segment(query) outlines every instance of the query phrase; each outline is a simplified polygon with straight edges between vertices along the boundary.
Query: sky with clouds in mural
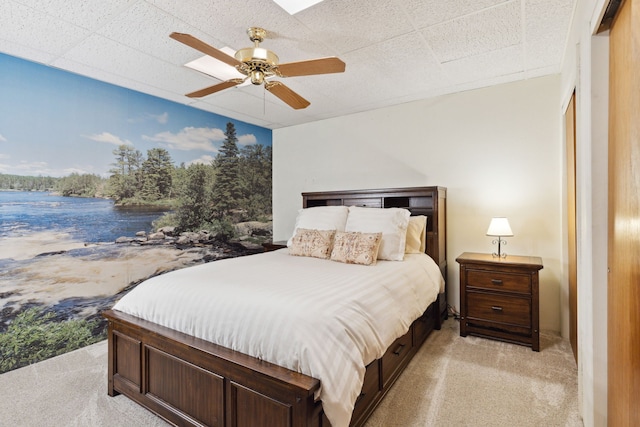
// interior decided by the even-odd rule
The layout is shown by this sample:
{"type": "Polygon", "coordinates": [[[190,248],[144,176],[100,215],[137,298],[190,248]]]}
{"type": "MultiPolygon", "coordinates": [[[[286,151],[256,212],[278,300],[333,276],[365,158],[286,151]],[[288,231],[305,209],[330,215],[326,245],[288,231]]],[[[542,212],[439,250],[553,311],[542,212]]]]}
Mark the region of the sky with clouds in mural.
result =
{"type": "Polygon", "coordinates": [[[113,152],[120,144],[127,144],[145,154],[152,148],[164,148],[169,152],[175,164],[208,163],[214,159],[225,138],[224,132],[228,122],[234,123],[239,148],[253,143],[271,147],[273,131],[187,106],[10,56],[0,53],[0,173],[20,175],[61,177],[74,173],[89,173],[107,177],[115,159],[113,152]]]}

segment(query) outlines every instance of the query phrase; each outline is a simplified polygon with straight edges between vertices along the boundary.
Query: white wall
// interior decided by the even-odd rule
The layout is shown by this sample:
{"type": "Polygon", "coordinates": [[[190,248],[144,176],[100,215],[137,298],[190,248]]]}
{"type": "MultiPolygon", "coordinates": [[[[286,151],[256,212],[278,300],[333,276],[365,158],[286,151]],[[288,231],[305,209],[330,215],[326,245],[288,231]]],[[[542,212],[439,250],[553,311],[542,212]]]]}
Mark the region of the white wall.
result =
{"type": "Polygon", "coordinates": [[[514,233],[505,248],[508,254],[541,256],[545,267],[540,274],[540,329],[560,331],[560,296],[562,277],[562,154],[564,149],[562,133],[560,76],[550,76],[460,93],[342,117],[280,129],[273,130],[273,190],[274,240],[284,240],[291,235],[297,211],[301,206],[301,192],[310,191],[437,185],[448,187],[447,211],[449,303],[459,309],[459,271],[455,258],[464,251],[491,252],[494,248],[485,233],[492,216],[508,216],[514,233]]]}

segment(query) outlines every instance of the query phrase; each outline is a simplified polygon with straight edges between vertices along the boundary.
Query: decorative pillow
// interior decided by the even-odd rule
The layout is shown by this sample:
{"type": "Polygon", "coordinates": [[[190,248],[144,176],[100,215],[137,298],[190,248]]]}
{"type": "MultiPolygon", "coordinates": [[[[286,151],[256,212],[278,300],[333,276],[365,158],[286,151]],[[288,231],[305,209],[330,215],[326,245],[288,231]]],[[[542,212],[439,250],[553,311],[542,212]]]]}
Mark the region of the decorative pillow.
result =
{"type": "Polygon", "coordinates": [[[296,233],[289,248],[289,254],[291,255],[313,257],[327,259],[330,257],[332,247],[335,234],[335,230],[314,230],[299,228],[296,233]]]}
{"type": "Polygon", "coordinates": [[[331,260],[351,264],[372,265],[376,263],[378,253],[382,237],[382,233],[339,232],[335,233],[335,238],[333,248],[331,252],[331,260]]]}
{"type": "Polygon", "coordinates": [[[410,213],[407,209],[399,208],[387,208],[383,209],[358,207],[352,206],[349,210],[345,231],[356,231],[368,233],[382,232],[382,239],[378,254],[378,259],[403,261],[404,257],[406,242],[406,236],[410,213]]]}
{"type": "MultiPolygon", "coordinates": [[[[318,206],[318,207],[299,209],[293,233],[294,236],[299,228],[318,230],[329,230],[344,231],[349,211],[347,206],[318,206]]],[[[291,246],[293,237],[287,241],[287,246],[291,246]]]]}
{"type": "Polygon", "coordinates": [[[426,232],[427,216],[410,216],[407,231],[406,240],[405,253],[424,253],[426,248],[426,232]]]}

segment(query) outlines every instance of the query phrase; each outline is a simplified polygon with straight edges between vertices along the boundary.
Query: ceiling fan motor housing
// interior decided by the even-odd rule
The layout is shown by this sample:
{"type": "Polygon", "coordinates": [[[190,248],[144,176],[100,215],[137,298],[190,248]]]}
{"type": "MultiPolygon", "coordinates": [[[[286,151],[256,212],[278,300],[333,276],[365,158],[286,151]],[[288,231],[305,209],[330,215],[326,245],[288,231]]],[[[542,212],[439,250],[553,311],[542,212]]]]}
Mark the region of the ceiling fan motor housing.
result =
{"type": "Polygon", "coordinates": [[[271,76],[275,74],[274,69],[278,64],[279,60],[278,56],[270,50],[258,47],[251,47],[238,50],[233,56],[243,64],[236,67],[241,73],[250,77],[253,84],[258,85],[263,83],[265,77],[271,76]]]}

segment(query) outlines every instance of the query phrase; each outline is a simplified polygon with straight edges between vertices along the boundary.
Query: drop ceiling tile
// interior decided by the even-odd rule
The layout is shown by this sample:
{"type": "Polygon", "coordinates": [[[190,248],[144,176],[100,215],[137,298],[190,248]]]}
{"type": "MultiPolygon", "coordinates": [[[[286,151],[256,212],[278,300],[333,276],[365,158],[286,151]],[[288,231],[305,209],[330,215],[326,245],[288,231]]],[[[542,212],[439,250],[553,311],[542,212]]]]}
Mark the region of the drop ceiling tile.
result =
{"type": "Polygon", "coordinates": [[[202,53],[179,42],[169,37],[172,32],[188,33],[200,39],[211,38],[205,34],[146,2],[141,2],[136,4],[125,14],[120,15],[96,32],[106,38],[119,41],[128,46],[139,51],[171,63],[175,65],[183,65],[187,62],[201,56],[202,53]]]}
{"type": "Polygon", "coordinates": [[[415,26],[419,29],[425,28],[432,25],[455,19],[468,14],[474,13],[493,6],[511,1],[512,0],[448,0],[444,1],[440,0],[401,0],[400,3],[407,12],[415,26]]]}
{"type": "Polygon", "coordinates": [[[94,34],[66,54],[65,58],[94,68],[99,69],[156,87],[178,93],[187,93],[216,83],[217,80],[209,78],[200,73],[193,72],[182,67],[173,65],[96,34],[94,34]]]}
{"type": "Polygon", "coordinates": [[[442,63],[462,58],[476,55],[522,43],[521,12],[520,2],[513,1],[498,6],[427,28],[422,33],[437,57],[442,63]]]}
{"type": "Polygon", "coordinates": [[[150,3],[181,20],[188,23],[194,27],[201,29],[204,33],[209,34],[225,45],[237,49],[251,44],[246,35],[246,29],[253,26],[259,26],[272,31],[277,28],[273,25],[280,20],[291,17],[274,3],[270,1],[257,2],[251,1],[240,4],[233,0],[218,0],[214,2],[207,0],[191,0],[186,8],[183,3],[172,0],[149,0],[150,3]],[[247,13],[247,10],[251,10],[257,7],[259,8],[259,13],[247,13]]]}
{"type": "Polygon", "coordinates": [[[405,13],[394,1],[376,2],[375,6],[369,1],[325,0],[318,4],[297,14],[296,18],[314,32],[318,38],[322,40],[341,54],[360,48],[412,31],[413,28],[405,13]]]}
{"type": "Polygon", "coordinates": [[[176,102],[184,103],[184,96],[180,94],[160,88],[146,84],[146,83],[131,79],[121,75],[117,75],[100,68],[96,68],[63,58],[56,60],[55,67],[79,74],[97,80],[133,90],[176,102]]]}
{"type": "Polygon", "coordinates": [[[17,0],[15,1],[33,9],[89,30],[94,30],[105,24],[132,5],[141,0],[83,0],[79,1],[59,0],[17,0]]]}
{"type": "Polygon", "coordinates": [[[557,67],[555,72],[559,72],[568,35],[568,31],[574,7],[574,0],[528,0],[525,5],[525,16],[526,20],[525,31],[526,67],[530,69],[539,68],[553,63],[557,67]]]}
{"type": "Polygon", "coordinates": [[[454,84],[458,84],[485,80],[492,77],[508,75],[516,73],[520,73],[524,71],[524,57],[522,45],[517,45],[501,49],[470,57],[463,58],[443,64],[444,72],[450,77],[454,84]]]}
{"type": "Polygon", "coordinates": [[[57,56],[61,54],[89,35],[89,31],[18,3],[4,0],[0,4],[0,15],[1,19],[0,32],[0,39],[34,49],[48,52],[52,55],[57,56]]]}
{"type": "Polygon", "coordinates": [[[242,121],[264,127],[270,128],[273,122],[267,117],[258,118],[241,112],[231,110],[221,105],[213,104],[199,100],[189,102],[189,106],[230,118],[242,121]]]}
{"type": "Polygon", "coordinates": [[[335,99],[343,105],[353,104],[355,99],[359,103],[367,104],[373,102],[378,98],[387,100],[393,98],[408,96],[416,92],[428,91],[440,82],[445,77],[440,66],[435,60],[424,42],[418,33],[414,32],[401,36],[345,54],[346,70],[344,74],[328,75],[304,82],[314,89],[325,91],[328,97],[335,99]]]}

